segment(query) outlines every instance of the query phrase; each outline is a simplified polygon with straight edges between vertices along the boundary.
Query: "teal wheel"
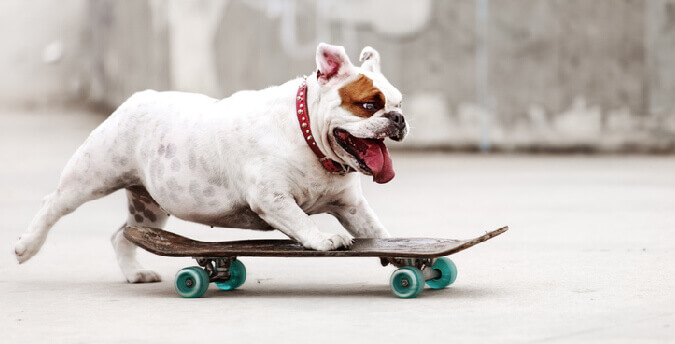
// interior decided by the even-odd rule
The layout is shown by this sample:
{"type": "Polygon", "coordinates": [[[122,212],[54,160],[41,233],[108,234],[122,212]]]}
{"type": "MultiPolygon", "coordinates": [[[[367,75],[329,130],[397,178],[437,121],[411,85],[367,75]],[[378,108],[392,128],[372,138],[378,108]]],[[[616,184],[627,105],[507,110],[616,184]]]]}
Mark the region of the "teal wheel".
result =
{"type": "Polygon", "coordinates": [[[414,298],[420,294],[424,288],[425,279],[421,271],[414,267],[408,266],[397,270],[392,273],[390,281],[390,286],[394,295],[400,298],[414,298]]]}
{"type": "Polygon", "coordinates": [[[182,269],[176,274],[175,283],[175,291],[181,296],[185,298],[199,298],[206,292],[209,286],[209,277],[207,273],[204,269],[195,266],[182,269]]]}
{"type": "Polygon", "coordinates": [[[233,260],[229,270],[230,274],[230,278],[228,280],[220,282],[215,282],[216,286],[222,290],[232,290],[237,288],[241,286],[245,282],[246,278],[246,269],[244,265],[241,261],[237,260],[233,260]]]}
{"type": "Polygon", "coordinates": [[[456,266],[452,260],[446,257],[440,257],[431,268],[439,272],[440,273],[440,277],[426,281],[430,288],[435,289],[442,289],[454,283],[457,277],[457,270],[456,266]]]}

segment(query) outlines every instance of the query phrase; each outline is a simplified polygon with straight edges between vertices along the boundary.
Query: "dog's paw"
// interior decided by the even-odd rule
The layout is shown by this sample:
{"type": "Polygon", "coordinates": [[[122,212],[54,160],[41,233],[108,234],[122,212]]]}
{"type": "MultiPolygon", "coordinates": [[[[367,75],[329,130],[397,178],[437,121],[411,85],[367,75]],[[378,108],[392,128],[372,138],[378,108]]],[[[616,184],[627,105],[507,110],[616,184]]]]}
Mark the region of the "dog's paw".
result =
{"type": "Polygon", "coordinates": [[[311,243],[305,244],[302,246],[312,249],[320,251],[326,251],[335,250],[344,247],[348,247],[352,245],[353,239],[347,235],[343,234],[337,234],[333,235],[331,234],[323,233],[322,237],[315,241],[311,243]]]}
{"type": "Polygon", "coordinates": [[[131,272],[125,276],[129,283],[148,283],[161,282],[161,276],[157,272],[149,270],[137,270],[132,272],[131,272]]]}
{"type": "Polygon", "coordinates": [[[21,264],[25,262],[35,255],[39,250],[42,245],[43,241],[28,235],[23,235],[18,241],[15,245],[14,249],[15,255],[19,263],[21,264]]]}

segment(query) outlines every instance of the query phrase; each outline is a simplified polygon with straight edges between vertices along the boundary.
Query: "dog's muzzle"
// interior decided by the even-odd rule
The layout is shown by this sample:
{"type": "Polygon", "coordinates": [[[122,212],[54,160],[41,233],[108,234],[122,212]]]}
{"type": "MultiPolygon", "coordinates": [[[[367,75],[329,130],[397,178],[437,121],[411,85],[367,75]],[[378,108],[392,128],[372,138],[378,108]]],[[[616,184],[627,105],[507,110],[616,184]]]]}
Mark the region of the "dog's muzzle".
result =
{"type": "Polygon", "coordinates": [[[388,137],[393,140],[398,142],[402,140],[407,132],[407,127],[404,116],[400,113],[396,111],[391,111],[384,114],[383,117],[388,118],[390,121],[388,132],[388,137]]]}

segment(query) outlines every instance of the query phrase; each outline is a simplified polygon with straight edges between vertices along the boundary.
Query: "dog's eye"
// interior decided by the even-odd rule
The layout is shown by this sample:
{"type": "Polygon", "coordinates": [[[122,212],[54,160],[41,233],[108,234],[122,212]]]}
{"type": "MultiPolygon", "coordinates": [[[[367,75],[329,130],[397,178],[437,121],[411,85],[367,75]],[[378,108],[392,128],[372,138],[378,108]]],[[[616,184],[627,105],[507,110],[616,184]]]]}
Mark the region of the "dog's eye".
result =
{"type": "Polygon", "coordinates": [[[365,102],[361,104],[363,105],[362,106],[365,110],[370,111],[375,111],[376,109],[375,104],[371,102],[365,102]]]}

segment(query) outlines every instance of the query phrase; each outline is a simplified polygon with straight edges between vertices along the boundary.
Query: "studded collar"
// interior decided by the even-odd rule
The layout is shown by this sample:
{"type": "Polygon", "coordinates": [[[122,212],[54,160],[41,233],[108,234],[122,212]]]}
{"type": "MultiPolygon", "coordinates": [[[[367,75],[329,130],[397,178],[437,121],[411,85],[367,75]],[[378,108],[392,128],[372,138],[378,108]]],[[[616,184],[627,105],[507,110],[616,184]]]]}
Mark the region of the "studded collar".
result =
{"type": "Polygon", "coordinates": [[[325,156],[318,147],[315,139],[312,134],[309,117],[309,113],[307,105],[307,86],[306,77],[305,77],[299,87],[297,92],[296,103],[296,113],[302,134],[307,144],[317,157],[319,161],[326,170],[334,174],[344,175],[351,170],[349,166],[345,166],[325,156]]]}

